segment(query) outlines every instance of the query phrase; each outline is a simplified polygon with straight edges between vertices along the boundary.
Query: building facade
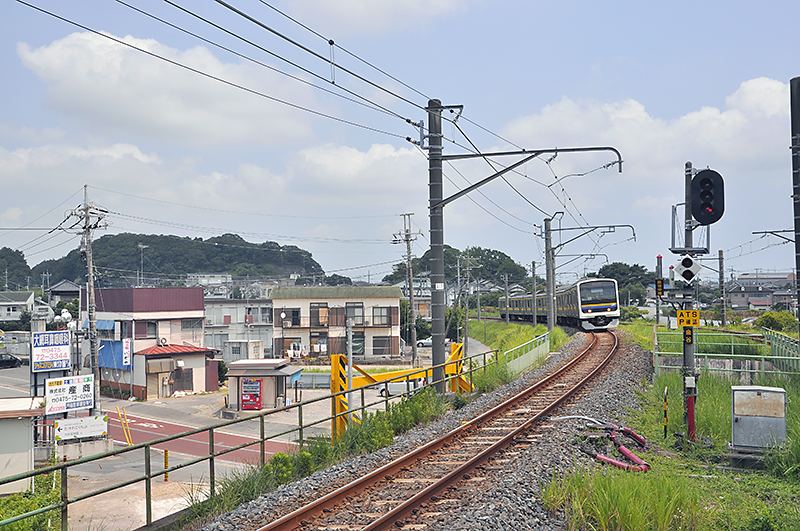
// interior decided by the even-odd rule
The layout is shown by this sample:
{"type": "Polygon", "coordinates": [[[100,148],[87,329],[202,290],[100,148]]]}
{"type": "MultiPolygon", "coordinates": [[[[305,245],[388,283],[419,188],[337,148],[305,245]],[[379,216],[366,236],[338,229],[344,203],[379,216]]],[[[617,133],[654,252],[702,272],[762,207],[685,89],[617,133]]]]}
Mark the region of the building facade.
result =
{"type": "Polygon", "coordinates": [[[272,358],[273,336],[273,316],[272,301],[265,299],[226,299],[206,298],[205,303],[205,346],[220,351],[226,364],[243,359],[257,359],[272,358]]]}
{"type": "Polygon", "coordinates": [[[400,343],[399,301],[402,296],[401,290],[393,286],[365,287],[308,287],[276,288],[272,293],[274,331],[273,350],[275,357],[320,357],[347,353],[347,320],[352,318],[353,348],[353,358],[357,360],[377,360],[401,355],[400,343]]]}

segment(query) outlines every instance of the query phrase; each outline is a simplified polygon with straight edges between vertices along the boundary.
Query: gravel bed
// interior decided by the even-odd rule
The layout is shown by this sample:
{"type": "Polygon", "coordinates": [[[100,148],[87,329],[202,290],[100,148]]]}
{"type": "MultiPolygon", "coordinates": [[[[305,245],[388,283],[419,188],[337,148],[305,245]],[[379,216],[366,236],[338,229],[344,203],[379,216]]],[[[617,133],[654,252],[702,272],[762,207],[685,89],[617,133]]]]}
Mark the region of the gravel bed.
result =
{"type": "MultiPolygon", "coordinates": [[[[560,516],[549,514],[539,502],[539,484],[587,459],[573,444],[575,434],[585,423],[575,420],[553,422],[552,434],[540,443],[530,445],[511,462],[504,463],[502,473],[493,474],[480,484],[480,489],[459,489],[459,505],[441,512],[436,521],[427,521],[429,529],[438,530],[552,530],[566,529],[566,524],[560,516]]],[[[203,531],[252,530],[264,525],[264,515],[287,513],[341,486],[445,433],[518,392],[584,348],[588,340],[587,334],[577,333],[561,352],[552,354],[544,366],[491,393],[479,397],[463,408],[449,412],[444,418],[425,426],[420,426],[397,438],[394,444],[373,454],[356,457],[303,479],[281,487],[220,517],[203,527],[203,531]]],[[[652,376],[652,355],[631,342],[623,343],[612,363],[588,389],[559,410],[558,415],[581,415],[614,422],[622,420],[624,409],[636,406],[635,390],[639,388],[642,381],[652,376]]]]}

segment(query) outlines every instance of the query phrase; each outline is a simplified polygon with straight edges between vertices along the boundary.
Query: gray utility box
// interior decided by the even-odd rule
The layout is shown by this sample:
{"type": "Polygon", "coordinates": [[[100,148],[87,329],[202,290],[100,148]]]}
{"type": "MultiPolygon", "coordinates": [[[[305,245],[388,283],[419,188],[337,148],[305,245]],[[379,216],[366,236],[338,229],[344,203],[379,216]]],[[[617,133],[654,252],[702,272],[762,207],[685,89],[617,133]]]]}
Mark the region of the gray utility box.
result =
{"type": "Polygon", "coordinates": [[[776,445],[783,444],[786,438],[786,393],[784,389],[780,388],[752,386],[732,386],[732,447],[743,449],[767,448],[776,445]]]}

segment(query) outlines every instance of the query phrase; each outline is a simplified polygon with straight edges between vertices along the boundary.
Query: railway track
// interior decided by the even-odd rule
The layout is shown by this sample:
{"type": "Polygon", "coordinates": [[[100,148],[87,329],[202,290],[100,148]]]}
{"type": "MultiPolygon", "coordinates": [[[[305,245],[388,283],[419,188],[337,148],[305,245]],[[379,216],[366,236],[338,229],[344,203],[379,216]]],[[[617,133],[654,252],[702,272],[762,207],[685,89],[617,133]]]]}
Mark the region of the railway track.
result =
{"type": "Polygon", "coordinates": [[[448,492],[458,483],[480,481],[481,475],[492,472],[485,463],[503,449],[513,445],[527,446],[542,435],[535,432],[543,429],[540,422],[558,406],[577,392],[607,364],[617,348],[618,341],[613,332],[594,334],[590,346],[554,372],[518,394],[440,438],[432,441],[315,501],[262,527],[258,531],[299,529],[306,531],[322,529],[360,530],[397,529],[417,529],[425,526],[425,522],[440,515],[441,510],[450,500],[448,492]]]}

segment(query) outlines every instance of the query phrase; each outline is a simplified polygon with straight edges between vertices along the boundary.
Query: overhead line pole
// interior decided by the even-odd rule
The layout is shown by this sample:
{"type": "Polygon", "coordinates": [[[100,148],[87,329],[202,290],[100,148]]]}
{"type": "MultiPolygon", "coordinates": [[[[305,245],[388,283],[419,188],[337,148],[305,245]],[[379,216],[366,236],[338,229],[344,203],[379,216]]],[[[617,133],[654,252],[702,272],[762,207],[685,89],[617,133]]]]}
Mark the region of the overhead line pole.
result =
{"type": "MultiPolygon", "coordinates": [[[[792,195],[793,201],[795,244],[795,276],[800,273],[800,77],[796,77],[790,80],[791,133],[792,174],[793,186],[793,191],[792,195]]],[[[798,307],[798,313],[800,313],[800,283],[796,283],[796,295],[798,307]]]]}
{"type": "MultiPolygon", "coordinates": [[[[430,99],[426,108],[429,123],[428,130],[428,146],[420,146],[429,151],[429,197],[431,284],[432,335],[433,339],[432,351],[433,375],[437,392],[443,393],[444,389],[443,379],[444,371],[441,367],[445,361],[444,343],[445,307],[443,210],[444,206],[534,158],[544,153],[610,151],[616,153],[619,172],[622,172],[622,158],[618,150],[612,147],[559,148],[536,150],[524,150],[490,153],[467,154],[442,156],[442,110],[450,108],[462,109],[464,106],[443,106],[439,99],[430,99]],[[522,160],[447,198],[443,198],[442,167],[444,161],[505,155],[526,155],[522,160]]],[[[422,132],[422,124],[418,125],[422,132]]]]}

